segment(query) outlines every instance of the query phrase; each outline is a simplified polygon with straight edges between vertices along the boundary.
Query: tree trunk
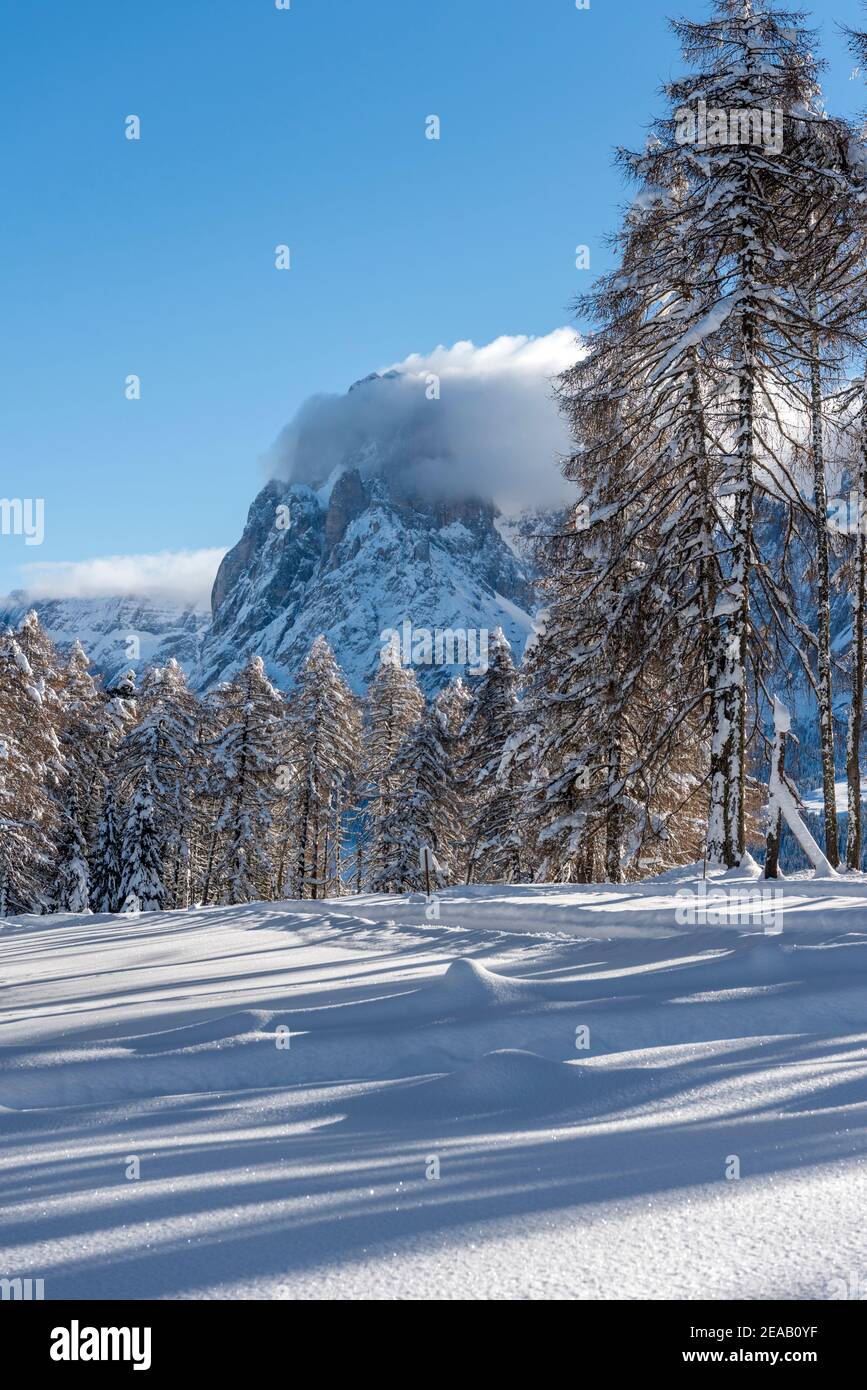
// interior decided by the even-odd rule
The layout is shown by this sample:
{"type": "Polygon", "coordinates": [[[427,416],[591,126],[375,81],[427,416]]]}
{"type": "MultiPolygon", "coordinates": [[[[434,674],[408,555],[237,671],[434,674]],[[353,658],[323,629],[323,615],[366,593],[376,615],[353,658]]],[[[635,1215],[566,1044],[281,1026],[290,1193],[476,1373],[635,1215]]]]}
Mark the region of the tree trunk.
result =
{"type": "Polygon", "coordinates": [[[867,371],[862,392],[861,442],[857,488],[857,518],[855,575],[852,600],[853,634],[852,665],[852,690],[847,739],[847,768],[848,802],[846,859],[847,868],[858,870],[861,866],[861,842],[862,836],[860,748],[864,706],[865,642],[864,636],[865,594],[867,590],[867,371]]]}
{"type": "Polygon", "coordinates": [[[339,782],[335,786],[335,809],[333,831],[334,855],[334,870],[335,896],[342,896],[342,883],[343,863],[342,859],[343,841],[343,801],[342,792],[339,782]]]}
{"type": "Polygon", "coordinates": [[[211,880],[217,841],[218,831],[217,833],[216,822],[211,836],[206,870],[204,880],[202,898],[202,905],[207,906],[209,901],[211,880]]]}
{"type": "Polygon", "coordinates": [[[311,895],[314,900],[319,898],[318,887],[320,864],[319,858],[320,846],[320,800],[317,792],[314,803],[313,820],[311,841],[312,857],[312,870],[311,881],[312,891],[311,895]]]}
{"type": "MultiPolygon", "coordinates": [[[[771,822],[768,829],[764,875],[765,879],[777,879],[779,871],[779,859],[782,831],[782,810],[778,803],[772,801],[770,809],[771,822]]],[[[782,783],[784,776],[784,771],[787,736],[783,729],[777,729],[772,754],[771,786],[782,783]]]]}
{"type": "Polygon", "coordinates": [[[623,810],[620,798],[622,790],[620,785],[622,757],[619,741],[611,743],[608,752],[608,802],[605,832],[605,880],[612,883],[621,883],[623,877],[622,868],[623,810]]]}
{"type": "Polygon", "coordinates": [[[310,811],[310,791],[309,775],[305,781],[305,792],[302,812],[296,866],[296,884],[300,899],[305,898],[305,887],[307,860],[307,850],[308,830],[310,811]]]}
{"type": "Polygon", "coordinates": [[[739,412],[739,453],[740,468],[734,513],[730,590],[733,606],[729,625],[722,684],[724,719],[721,752],[725,786],[724,861],[729,868],[741,863],[746,847],[745,818],[746,724],[746,674],[749,621],[754,475],[753,460],[754,438],[754,400],[753,323],[748,315],[744,328],[744,361],[740,387],[739,412]]]}
{"type": "Polygon", "coordinates": [[[725,832],[727,792],[725,765],[722,756],[725,719],[725,693],[722,681],[725,635],[717,607],[719,575],[713,544],[716,522],[713,507],[703,403],[696,353],[693,347],[688,356],[688,391],[694,432],[692,446],[694,451],[696,479],[701,498],[701,518],[698,530],[699,562],[699,589],[705,648],[705,676],[711,725],[710,792],[706,845],[706,859],[712,866],[726,864],[726,836],[725,832]]]}
{"type": "Polygon", "coordinates": [[[839,851],[836,803],[831,654],[830,645],[830,586],[826,488],[822,422],[822,401],[818,338],[814,336],[812,346],[811,375],[811,414],[815,517],[817,541],[817,636],[819,717],[824,809],[825,851],[829,862],[836,867],[839,863],[839,851]]]}

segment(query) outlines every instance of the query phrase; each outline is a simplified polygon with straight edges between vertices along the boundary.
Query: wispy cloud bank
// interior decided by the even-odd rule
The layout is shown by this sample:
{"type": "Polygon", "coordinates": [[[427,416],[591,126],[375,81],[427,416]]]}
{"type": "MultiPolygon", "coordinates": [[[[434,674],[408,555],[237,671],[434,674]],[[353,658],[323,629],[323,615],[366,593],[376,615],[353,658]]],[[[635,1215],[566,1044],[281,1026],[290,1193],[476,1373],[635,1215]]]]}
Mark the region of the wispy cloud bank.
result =
{"type": "Polygon", "coordinates": [[[91,599],[132,596],[157,603],[181,604],[203,610],[210,607],[210,593],[218,566],[225,553],[225,547],[184,551],[167,551],[156,554],[106,556],[77,562],[37,562],[20,566],[21,586],[29,599],[91,599]]]}
{"type": "Polygon", "coordinates": [[[342,395],[310,397],[279,437],[266,462],[272,475],[319,486],[339,467],[354,466],[369,474],[390,473],[409,487],[450,496],[492,496],[507,511],[526,505],[552,505],[569,495],[558,466],[569,449],[568,436],[553,397],[553,379],[580,356],[582,346],[573,331],[562,327],[543,337],[505,336],[480,347],[467,340],[423,354],[413,354],[342,395]]]}

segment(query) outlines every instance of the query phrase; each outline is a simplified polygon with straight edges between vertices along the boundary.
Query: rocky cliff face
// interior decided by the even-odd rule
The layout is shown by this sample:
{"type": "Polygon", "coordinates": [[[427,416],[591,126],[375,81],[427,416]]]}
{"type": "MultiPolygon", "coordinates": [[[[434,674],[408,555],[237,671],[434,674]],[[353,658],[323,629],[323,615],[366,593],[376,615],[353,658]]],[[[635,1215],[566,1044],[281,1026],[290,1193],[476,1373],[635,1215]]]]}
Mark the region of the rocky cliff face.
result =
{"type": "MultiPolygon", "coordinates": [[[[363,477],[357,468],[348,468],[331,484],[317,490],[302,484],[269,482],[252,504],[242,539],[224,558],[213,589],[211,626],[202,644],[196,682],[204,688],[228,677],[251,651],[263,656],[274,681],[287,687],[320,632],[328,637],[354,689],[362,690],[375,671],[386,630],[482,632],[502,627],[519,657],[530,627],[533,604],[532,574],[528,561],[499,529],[495,506],[483,500],[428,500],[408,495],[383,476],[363,477]]],[[[457,664],[419,664],[418,677],[430,692],[458,674],[457,664]]]]}

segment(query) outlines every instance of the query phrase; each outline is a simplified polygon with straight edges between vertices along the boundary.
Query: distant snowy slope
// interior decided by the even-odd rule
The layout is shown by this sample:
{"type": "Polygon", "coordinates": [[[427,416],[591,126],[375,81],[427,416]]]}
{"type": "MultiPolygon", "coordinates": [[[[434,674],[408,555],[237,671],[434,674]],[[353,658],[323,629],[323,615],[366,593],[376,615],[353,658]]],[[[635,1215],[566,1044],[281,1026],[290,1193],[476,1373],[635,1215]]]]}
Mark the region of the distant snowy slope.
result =
{"type": "Polygon", "coordinates": [[[25,593],[16,590],[5,600],[0,599],[0,625],[16,627],[30,608],[37,610],[41,623],[53,640],[62,647],[79,640],[90,658],[95,672],[102,673],[109,683],[131,667],[139,671],[152,664],[162,664],[174,656],[190,674],[196,670],[202,638],[210,623],[209,613],[188,605],[130,597],[39,599],[29,600],[25,593]]]}

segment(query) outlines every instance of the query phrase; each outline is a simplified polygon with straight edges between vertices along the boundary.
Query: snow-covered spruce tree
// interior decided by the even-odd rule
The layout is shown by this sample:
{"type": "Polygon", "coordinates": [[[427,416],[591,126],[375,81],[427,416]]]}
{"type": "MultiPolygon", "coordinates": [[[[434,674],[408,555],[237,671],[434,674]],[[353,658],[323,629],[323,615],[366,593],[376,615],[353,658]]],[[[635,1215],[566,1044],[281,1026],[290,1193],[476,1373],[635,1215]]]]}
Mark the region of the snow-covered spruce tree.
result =
{"type": "Polygon", "coordinates": [[[119,911],[122,904],[121,893],[121,842],[120,819],[116,802],[114,785],[110,780],[105,788],[95,844],[90,863],[91,905],[94,911],[100,913],[113,913],[119,911]]]}
{"type": "Polygon", "coordinates": [[[421,891],[427,887],[425,870],[422,865],[422,851],[428,849],[433,856],[431,886],[443,887],[450,877],[449,848],[457,838],[457,789],[440,712],[433,707],[426,711],[410,732],[398,751],[390,770],[390,808],[380,827],[379,842],[380,862],[370,884],[373,892],[421,891]]]}
{"type": "Polygon", "coordinates": [[[60,696],[62,708],[61,736],[70,776],[76,783],[76,792],[82,824],[88,821],[88,799],[93,796],[107,758],[104,746],[106,726],[102,693],[90,670],[90,662],[80,642],[76,640],[62,661],[60,672],[60,696]]]}
{"type": "Polygon", "coordinates": [[[26,905],[17,895],[9,874],[4,866],[0,864],[0,921],[8,917],[17,915],[27,910],[26,905]]]}
{"type": "Polygon", "coordinates": [[[112,721],[116,733],[123,734],[136,718],[137,678],[135,670],[130,668],[119,676],[106,689],[108,718],[112,721]]]}
{"type": "Polygon", "coordinates": [[[203,901],[205,881],[212,876],[218,837],[215,833],[221,810],[224,785],[221,773],[213,761],[213,752],[225,730],[230,713],[223,704],[218,691],[212,691],[197,701],[195,726],[190,749],[189,817],[186,829],[186,859],[181,885],[182,892],[186,894],[187,906],[203,901]]]}
{"type": "Polygon", "coordinates": [[[505,755],[523,771],[520,823],[533,848],[533,876],[540,882],[585,881],[594,877],[591,838],[586,834],[587,820],[583,807],[587,784],[586,757],[572,693],[571,646],[566,643],[580,609],[573,599],[572,575],[560,555],[545,578],[547,605],[525,650],[522,671],[524,696],[514,743],[505,755]],[[567,595],[561,602],[554,585],[567,595]]]}
{"type": "Polygon", "coordinates": [[[549,770],[542,758],[546,722],[551,708],[550,694],[553,683],[553,667],[545,648],[545,635],[549,612],[543,609],[536,613],[533,629],[525,644],[519,674],[519,700],[514,729],[503,751],[502,772],[517,793],[513,803],[513,821],[520,850],[519,881],[545,880],[540,860],[539,834],[542,828],[537,814],[542,801],[541,790],[547,785],[549,770]]]}
{"type": "Polygon", "coordinates": [[[106,776],[119,738],[133,719],[128,712],[121,719],[116,701],[108,695],[91,673],[89,659],[77,640],[59,666],[60,741],[69,777],[74,783],[81,827],[89,850],[95,845],[106,776]]]}
{"type": "Polygon", "coordinates": [[[425,703],[413,670],[402,666],[398,655],[387,647],[382,651],[378,670],[367,691],[364,738],[367,766],[367,776],[365,816],[368,825],[365,881],[378,880],[388,868],[390,851],[386,842],[386,823],[391,815],[397,788],[395,764],[398,752],[424,712],[425,703]]]}
{"type": "Polygon", "coordinates": [[[296,847],[293,891],[294,896],[319,898],[343,892],[344,877],[356,877],[351,865],[343,863],[347,818],[355,802],[358,776],[362,762],[361,716],[358,702],[343,678],[331,647],[323,635],[317,638],[301,670],[289,704],[288,761],[294,772],[290,800],[296,847]]]}
{"type": "Polygon", "coordinates": [[[220,840],[219,824],[227,786],[221,763],[215,754],[238,709],[227,700],[228,684],[222,684],[205,694],[201,702],[201,722],[197,755],[194,767],[193,793],[199,824],[194,860],[191,900],[200,905],[212,899],[219,899],[219,889],[214,878],[220,840]]]}
{"type": "Polygon", "coordinates": [[[467,800],[460,770],[468,750],[464,735],[464,727],[474,700],[463,677],[457,676],[437,693],[432,702],[432,710],[439,723],[452,795],[452,811],[447,834],[441,842],[442,860],[449,865],[450,878],[456,882],[465,877],[468,839],[468,820],[467,800]]]}
{"type": "Polygon", "coordinates": [[[167,906],[187,906],[190,900],[190,831],[194,820],[193,789],[200,723],[199,701],[188,685],[184,673],[177,660],[172,659],[163,667],[151,668],[145,672],[136,700],[137,721],[127,732],[117,750],[115,773],[120,794],[129,800],[142,778],[147,777],[150,783],[166,861],[162,873],[167,906]]]}
{"type": "Polygon", "coordinates": [[[163,852],[162,837],[157,820],[156,807],[149,775],[145,772],[140,778],[133,794],[123,833],[121,855],[120,901],[122,911],[131,913],[161,911],[165,902],[165,890],[163,880],[163,852]]]}
{"type": "Polygon", "coordinates": [[[86,914],[91,912],[90,895],[90,874],[85,837],[81,826],[77,792],[74,779],[70,779],[65,797],[60,832],[56,865],[50,901],[50,911],[86,914]]]}
{"type": "Polygon", "coordinates": [[[471,702],[461,733],[464,752],[459,769],[459,776],[467,802],[467,829],[466,882],[513,882],[519,873],[519,845],[516,820],[517,787],[502,776],[501,765],[506,744],[516,731],[518,676],[512,659],[510,646],[500,628],[491,635],[487,671],[473,681],[470,688],[471,702]]]}
{"type": "MultiPolygon", "coordinates": [[[[3,900],[7,913],[42,911],[48,902],[60,816],[60,797],[66,771],[58,733],[58,707],[55,689],[45,674],[35,673],[13,632],[0,633],[0,882],[3,886],[3,900]]],[[[50,656],[42,668],[51,675],[50,656]]]]}
{"type": "Polygon", "coordinates": [[[464,726],[473,701],[473,697],[463,677],[457,676],[439,691],[435,698],[434,703],[438,709],[441,722],[446,732],[460,742],[464,726]]]}
{"type": "Polygon", "coordinates": [[[203,900],[235,904],[270,898],[274,881],[274,839],[272,814],[278,791],[278,769],[285,760],[286,706],[280,693],[267,678],[262,657],[251,656],[242,670],[213,694],[220,730],[211,751],[211,775],[219,809],[213,832],[203,887],[203,900]]]}
{"type": "Polygon", "coordinates": [[[181,757],[174,789],[175,820],[165,846],[168,858],[167,879],[172,903],[179,907],[188,907],[193,900],[195,859],[204,834],[203,815],[196,798],[199,771],[207,735],[207,723],[200,698],[190,689],[183,668],[172,658],[163,669],[163,725],[173,731],[175,743],[181,757]]]}

